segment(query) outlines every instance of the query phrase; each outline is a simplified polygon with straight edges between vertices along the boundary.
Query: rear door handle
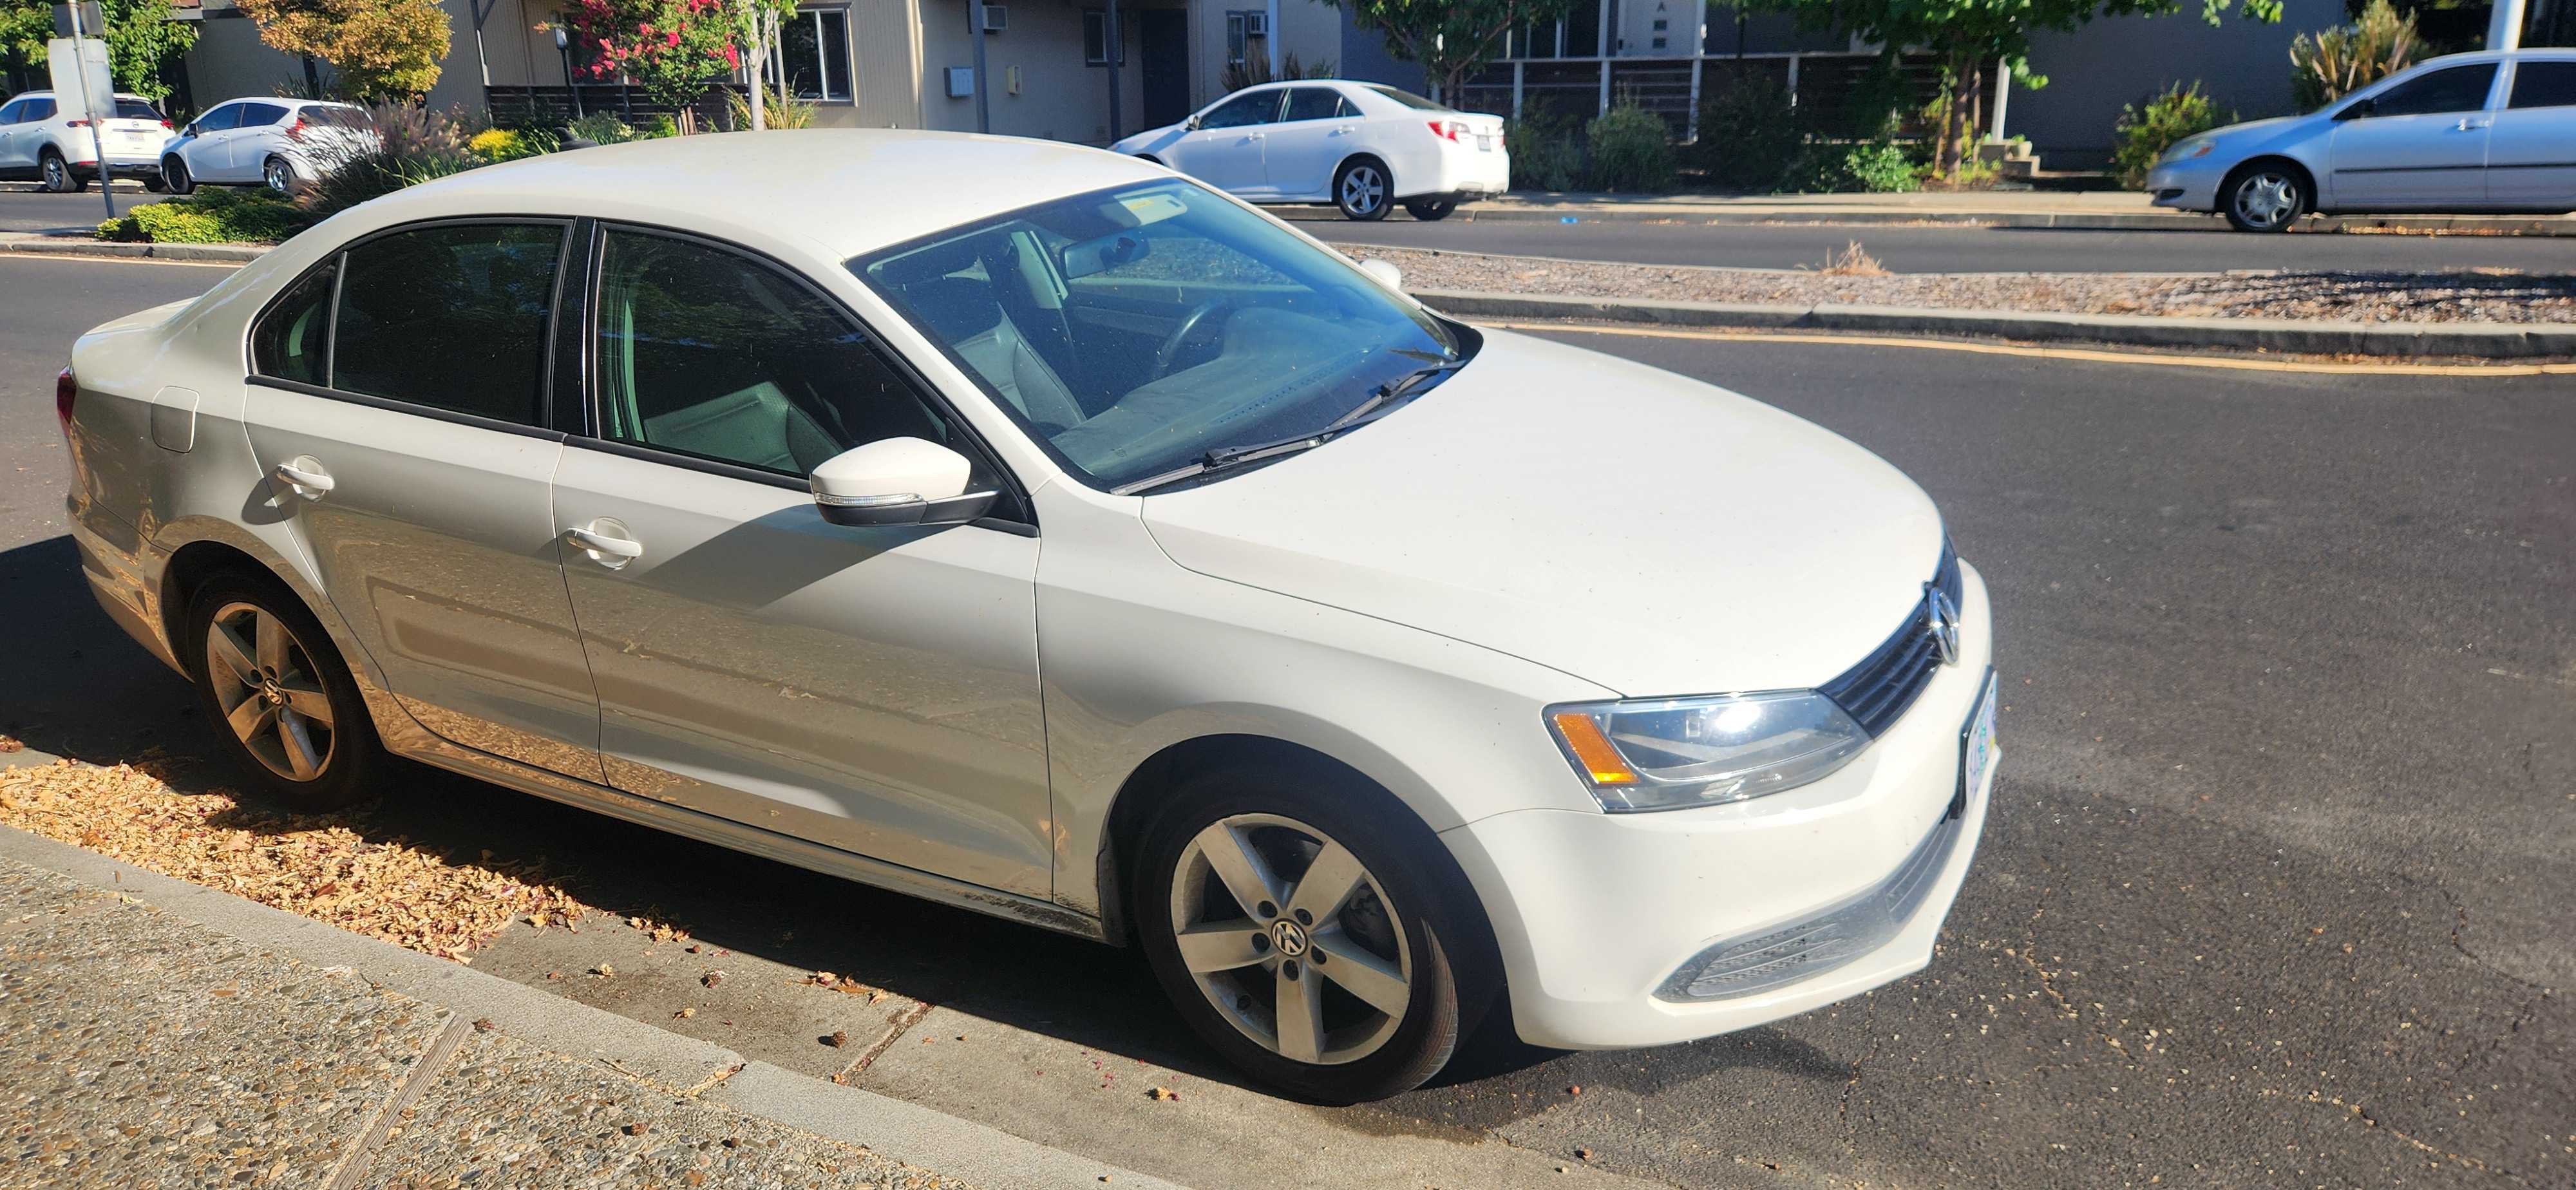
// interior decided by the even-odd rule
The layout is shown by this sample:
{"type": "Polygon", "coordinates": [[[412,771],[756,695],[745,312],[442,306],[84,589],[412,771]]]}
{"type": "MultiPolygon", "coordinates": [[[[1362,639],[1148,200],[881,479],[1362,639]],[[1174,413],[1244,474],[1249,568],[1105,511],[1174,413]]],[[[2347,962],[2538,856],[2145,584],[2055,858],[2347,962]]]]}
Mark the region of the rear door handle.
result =
{"type": "Polygon", "coordinates": [[[571,528],[565,531],[564,538],[571,545],[588,553],[592,561],[614,569],[642,556],[645,550],[641,543],[627,536],[625,526],[603,517],[585,526],[571,528]]]}
{"type": "Polygon", "coordinates": [[[277,479],[289,485],[296,495],[308,500],[318,500],[335,488],[335,479],[310,455],[302,455],[274,467],[273,474],[277,479]]]}

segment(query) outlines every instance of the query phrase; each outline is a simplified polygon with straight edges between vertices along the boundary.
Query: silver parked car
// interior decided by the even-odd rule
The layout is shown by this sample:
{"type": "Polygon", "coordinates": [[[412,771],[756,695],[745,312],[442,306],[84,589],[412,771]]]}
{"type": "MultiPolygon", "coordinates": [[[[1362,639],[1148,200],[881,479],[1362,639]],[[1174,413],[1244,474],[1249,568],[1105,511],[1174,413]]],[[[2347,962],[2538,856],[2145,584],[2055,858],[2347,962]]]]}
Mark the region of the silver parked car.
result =
{"type": "Polygon", "coordinates": [[[2576,211],[2576,48],[2454,54],[2418,65],[2305,116],[2252,121],[2185,138],[2173,146],[2151,170],[2148,186],[2156,206],[2221,213],[2240,231],[2282,231],[2306,213],[2576,211]]]}

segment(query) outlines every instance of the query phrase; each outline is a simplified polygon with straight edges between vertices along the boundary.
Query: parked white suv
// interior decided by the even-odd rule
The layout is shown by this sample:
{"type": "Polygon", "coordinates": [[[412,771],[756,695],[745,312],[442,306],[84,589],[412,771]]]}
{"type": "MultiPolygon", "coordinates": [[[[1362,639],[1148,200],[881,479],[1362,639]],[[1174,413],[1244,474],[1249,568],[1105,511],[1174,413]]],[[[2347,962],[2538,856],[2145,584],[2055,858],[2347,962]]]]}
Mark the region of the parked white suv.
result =
{"type": "Polygon", "coordinates": [[[61,110],[52,91],[27,91],[0,105],[0,180],[36,180],[49,192],[80,191],[101,174],[100,149],[105,149],[107,176],[141,177],[148,186],[158,186],[160,146],[172,125],[149,100],[139,95],[120,94],[115,97],[117,116],[104,122],[95,141],[87,120],[61,110]]]}
{"type": "Polygon", "coordinates": [[[161,149],[160,171],[172,193],[185,194],[201,183],[253,184],[284,192],[327,171],[338,155],[373,141],[373,121],[364,108],[344,103],[271,97],[236,99],[207,109],[161,149]]]}
{"type": "Polygon", "coordinates": [[[1973,856],[1997,762],[1989,597],[1921,488],[1852,441],[1732,392],[1548,339],[1464,325],[1244,203],[1134,159],[1048,142],[877,130],[804,130],[622,144],[477,169],[358,205],[185,300],[91,330],[57,383],[82,571],[111,617],[197,687],[204,719],[260,791],[311,808],[415,789],[389,752],[681,834],[968,909],[1140,949],[1182,1015],[1228,1060],[1302,1096],[1347,1102],[1419,1085],[1491,1008],[1538,1046],[1646,1047],[1752,1027],[1855,995],[1924,967],[1973,856]]]}
{"type": "Polygon", "coordinates": [[[1465,197],[1502,192],[1508,185],[1509,165],[1501,116],[1467,113],[1389,86],[1339,80],[1300,80],[1255,86],[1228,96],[1180,124],[1144,132],[1115,143],[1111,150],[1155,161],[1250,201],[1265,203],[1332,203],[1353,220],[1381,220],[1399,202],[1418,220],[1442,219],[1465,197]]]}

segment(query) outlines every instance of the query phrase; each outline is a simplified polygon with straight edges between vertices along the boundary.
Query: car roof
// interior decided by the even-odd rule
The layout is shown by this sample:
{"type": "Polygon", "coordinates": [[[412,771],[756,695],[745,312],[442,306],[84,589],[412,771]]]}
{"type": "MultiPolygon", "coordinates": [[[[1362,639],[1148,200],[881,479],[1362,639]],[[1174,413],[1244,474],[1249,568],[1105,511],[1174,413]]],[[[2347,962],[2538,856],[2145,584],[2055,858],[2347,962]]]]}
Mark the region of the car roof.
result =
{"type": "MultiPolygon", "coordinates": [[[[0,98],[0,104],[26,98],[52,98],[56,93],[49,89],[30,89],[0,98]]],[[[115,92],[114,97],[120,99],[133,99],[150,103],[155,102],[146,97],[137,93],[115,92]]]]}
{"type": "Polygon", "coordinates": [[[466,171],[364,204],[384,223],[478,214],[555,213],[650,221],[717,234],[730,227],[752,227],[770,236],[802,238],[841,260],[1041,202],[1112,186],[1170,179],[1170,172],[1131,157],[1082,146],[1025,138],[883,129],[808,129],[698,134],[564,151],[466,171]]]}

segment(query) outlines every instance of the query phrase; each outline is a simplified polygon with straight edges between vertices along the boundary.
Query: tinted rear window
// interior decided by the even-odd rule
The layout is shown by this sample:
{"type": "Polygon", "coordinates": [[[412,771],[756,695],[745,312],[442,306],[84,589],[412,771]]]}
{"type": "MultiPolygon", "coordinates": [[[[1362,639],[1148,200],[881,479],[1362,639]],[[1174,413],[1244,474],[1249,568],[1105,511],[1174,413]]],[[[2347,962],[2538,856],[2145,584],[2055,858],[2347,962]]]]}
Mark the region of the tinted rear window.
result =
{"type": "Polygon", "coordinates": [[[1412,108],[1427,111],[1452,111],[1456,109],[1421,96],[1392,87],[1380,85],[1371,85],[1370,89],[1388,98],[1412,108]]]}
{"type": "Polygon", "coordinates": [[[121,118],[160,121],[164,116],[149,102],[136,99],[118,98],[117,103],[117,115],[121,118]]]}
{"type": "Polygon", "coordinates": [[[456,224],[396,233],[360,243],[346,254],[331,353],[333,388],[531,426],[542,424],[538,406],[554,276],[563,227],[550,225],[456,224]]]}
{"type": "Polygon", "coordinates": [[[2518,64],[2508,106],[2516,109],[2564,106],[2576,106],[2576,60],[2559,61],[2525,61],[2518,64]]]}
{"type": "Polygon", "coordinates": [[[365,128],[373,127],[371,119],[365,109],[316,105],[303,108],[300,113],[301,117],[307,124],[330,127],[365,128]]]}

